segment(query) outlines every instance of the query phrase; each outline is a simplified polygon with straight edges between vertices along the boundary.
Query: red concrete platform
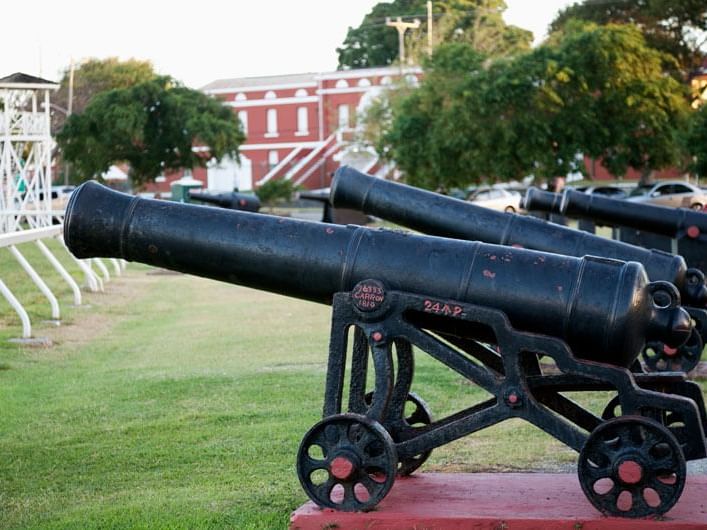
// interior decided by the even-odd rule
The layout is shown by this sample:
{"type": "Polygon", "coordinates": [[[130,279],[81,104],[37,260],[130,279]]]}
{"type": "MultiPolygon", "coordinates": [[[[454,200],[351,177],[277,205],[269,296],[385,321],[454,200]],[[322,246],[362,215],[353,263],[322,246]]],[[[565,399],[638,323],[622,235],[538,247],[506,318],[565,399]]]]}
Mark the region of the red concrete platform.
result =
{"type": "Polygon", "coordinates": [[[290,530],[462,530],[514,530],[519,529],[558,530],[612,530],[655,529],[686,530],[707,529],[707,475],[689,475],[681,498],[677,505],[660,520],[604,517],[596,511],[583,494],[576,474],[531,474],[527,473],[467,474],[422,473],[409,477],[397,479],[391,491],[375,510],[367,513],[347,513],[319,508],[310,501],[291,514],[290,530]]]}

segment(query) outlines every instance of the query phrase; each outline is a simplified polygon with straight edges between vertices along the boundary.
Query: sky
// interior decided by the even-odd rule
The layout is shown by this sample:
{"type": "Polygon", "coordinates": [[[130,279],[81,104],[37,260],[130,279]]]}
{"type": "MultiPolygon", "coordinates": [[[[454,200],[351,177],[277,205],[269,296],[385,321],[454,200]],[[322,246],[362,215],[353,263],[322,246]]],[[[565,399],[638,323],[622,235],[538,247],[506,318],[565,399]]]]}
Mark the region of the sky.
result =
{"type": "MultiPolygon", "coordinates": [[[[151,61],[159,73],[173,76],[192,88],[199,88],[216,79],[326,71],[335,70],[337,65],[336,49],[343,42],[348,26],[356,27],[379,0],[218,0],[183,1],[129,0],[106,2],[98,0],[35,0],[29,4],[16,1],[3,2],[3,28],[0,34],[0,77],[21,72],[57,81],[73,59],[117,57],[123,59],[134,58],[151,61]]],[[[559,9],[570,4],[572,0],[506,0],[509,9],[503,14],[507,22],[533,31],[537,43],[544,37],[547,26],[559,9]]]]}

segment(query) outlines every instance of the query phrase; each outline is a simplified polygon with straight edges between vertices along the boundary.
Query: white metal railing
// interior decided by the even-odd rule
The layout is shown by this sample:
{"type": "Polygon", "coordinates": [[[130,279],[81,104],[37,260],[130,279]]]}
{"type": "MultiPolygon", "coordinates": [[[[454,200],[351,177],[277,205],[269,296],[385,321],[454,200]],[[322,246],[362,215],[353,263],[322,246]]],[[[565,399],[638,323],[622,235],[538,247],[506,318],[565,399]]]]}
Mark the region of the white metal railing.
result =
{"type": "MultiPolygon", "coordinates": [[[[73,304],[79,306],[82,302],[81,291],[77,283],[42,240],[56,238],[63,244],[61,237],[63,225],[53,225],[45,227],[0,234],[0,248],[6,247],[11,254],[41,292],[48,300],[51,310],[51,318],[58,321],[61,316],[58,300],[41,277],[17,248],[18,245],[34,242],[52,266],[69,286],[73,294],[73,304]]],[[[84,274],[89,291],[95,292],[103,289],[103,281],[111,278],[106,266],[100,259],[80,260],[69,254],[84,274]],[[91,266],[96,265],[103,277],[98,276],[91,266]]],[[[0,293],[8,302],[18,315],[22,324],[22,338],[30,338],[32,334],[31,322],[26,310],[4,282],[0,278],[0,293]]],[[[117,260],[112,260],[117,276],[124,268],[124,262],[117,260]]]]}

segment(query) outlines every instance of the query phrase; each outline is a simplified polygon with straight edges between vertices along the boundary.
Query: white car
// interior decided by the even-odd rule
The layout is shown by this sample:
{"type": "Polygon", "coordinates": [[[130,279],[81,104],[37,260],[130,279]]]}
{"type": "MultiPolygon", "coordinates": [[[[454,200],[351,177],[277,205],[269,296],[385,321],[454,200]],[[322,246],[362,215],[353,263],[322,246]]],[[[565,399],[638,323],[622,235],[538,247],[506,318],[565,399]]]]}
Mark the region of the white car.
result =
{"type": "Polygon", "coordinates": [[[467,200],[477,205],[501,211],[513,213],[517,212],[521,210],[520,204],[522,196],[519,192],[496,188],[480,188],[473,191],[467,198],[467,200]]]}
{"type": "Polygon", "coordinates": [[[633,202],[638,202],[678,208],[689,208],[697,210],[702,210],[707,204],[707,191],[684,181],[665,181],[661,183],[642,185],[633,190],[630,195],[626,200],[633,202]]]}

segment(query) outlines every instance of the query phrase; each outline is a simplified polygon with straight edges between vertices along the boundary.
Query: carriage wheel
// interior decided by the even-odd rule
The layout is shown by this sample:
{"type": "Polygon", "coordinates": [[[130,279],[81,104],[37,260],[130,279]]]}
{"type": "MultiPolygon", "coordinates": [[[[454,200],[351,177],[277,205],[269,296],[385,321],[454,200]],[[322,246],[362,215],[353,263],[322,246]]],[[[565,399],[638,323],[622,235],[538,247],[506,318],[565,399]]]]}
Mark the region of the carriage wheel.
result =
{"type": "Polygon", "coordinates": [[[685,483],[686,471],[685,459],[675,436],[665,427],[653,420],[638,416],[624,416],[604,422],[592,432],[580,453],[578,464],[578,473],[581,486],[589,501],[601,512],[609,515],[627,517],[642,517],[660,515],[671,509],[680,497],[685,483]]]}
{"type": "Polygon", "coordinates": [[[648,342],[640,355],[649,372],[659,372],[674,371],[687,373],[693,370],[699,363],[704,344],[697,330],[693,330],[687,342],[678,348],[671,348],[664,344],[659,342],[648,342]]]}
{"type": "Polygon", "coordinates": [[[300,445],[297,458],[297,471],[299,479],[308,496],[318,505],[344,511],[368,511],[379,503],[391,489],[396,475],[397,455],[392,438],[379,423],[362,415],[348,413],[331,416],[314,425],[306,435],[300,445]]]}
{"type": "MultiPolygon", "coordinates": [[[[411,391],[407,396],[404,414],[405,423],[411,427],[416,427],[430,425],[433,421],[432,413],[424,400],[411,391]]],[[[432,450],[429,450],[414,456],[400,459],[397,472],[398,476],[408,476],[418,469],[431,455],[432,450]]],[[[365,402],[369,407],[372,402],[373,392],[368,392],[365,397],[365,402]]]]}

